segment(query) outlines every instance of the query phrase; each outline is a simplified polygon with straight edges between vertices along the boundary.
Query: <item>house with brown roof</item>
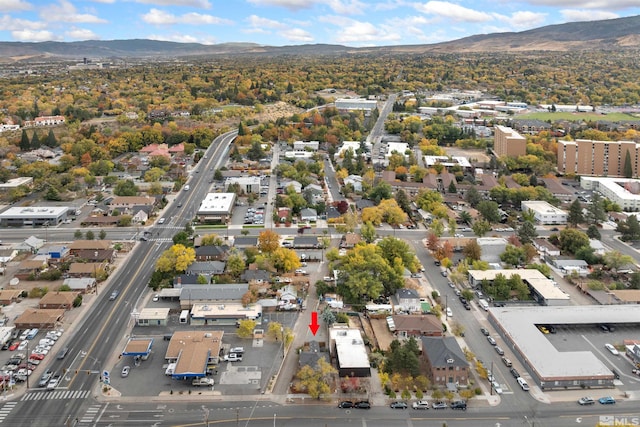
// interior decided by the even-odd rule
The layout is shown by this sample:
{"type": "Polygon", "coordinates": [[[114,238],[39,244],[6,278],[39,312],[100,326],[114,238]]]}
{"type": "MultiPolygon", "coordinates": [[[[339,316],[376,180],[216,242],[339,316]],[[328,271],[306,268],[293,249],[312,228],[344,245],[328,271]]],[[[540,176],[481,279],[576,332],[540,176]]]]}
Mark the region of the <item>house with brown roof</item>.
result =
{"type": "Polygon", "coordinates": [[[171,376],[177,379],[204,377],[207,372],[207,368],[209,364],[218,364],[220,351],[222,345],[223,331],[205,331],[199,330],[197,331],[175,331],[172,336],[165,355],[165,360],[170,364],[174,364],[174,368],[171,376]]]}
{"type": "Polygon", "coordinates": [[[91,277],[78,277],[76,278],[68,278],[63,281],[63,286],[68,286],[72,291],[76,291],[82,294],[90,293],[96,286],[96,280],[91,277]]]}
{"type": "Polygon", "coordinates": [[[73,308],[73,302],[80,293],[79,292],[65,291],[59,291],[55,292],[48,292],[40,299],[39,304],[39,309],[58,309],[69,310],[73,308]]]}
{"type": "Polygon", "coordinates": [[[89,249],[84,249],[76,252],[75,256],[77,260],[82,260],[93,263],[111,263],[114,261],[116,253],[115,249],[97,249],[93,250],[89,249]]]}
{"type": "Polygon", "coordinates": [[[343,236],[340,243],[340,247],[349,249],[352,248],[362,241],[361,236],[361,235],[357,233],[347,233],[343,235],[343,236]]]}
{"type": "Polygon", "coordinates": [[[87,250],[94,250],[92,251],[100,250],[104,250],[109,249],[112,245],[112,240],[74,240],[69,246],[72,255],[76,256],[80,251],[87,250]]]}
{"type": "Polygon", "coordinates": [[[120,220],[120,216],[92,215],[84,218],[81,222],[81,225],[86,226],[116,226],[120,220]]]}
{"type": "Polygon", "coordinates": [[[14,324],[17,329],[30,329],[34,328],[43,329],[54,329],[64,316],[65,310],[63,309],[39,309],[28,308],[19,317],[15,319],[14,324]]]}
{"type": "Polygon", "coordinates": [[[24,291],[16,289],[8,289],[4,290],[0,290],[0,305],[4,306],[9,305],[14,302],[18,302],[21,294],[24,291]]]}
{"type": "Polygon", "coordinates": [[[69,265],[69,269],[67,272],[68,276],[76,278],[83,277],[93,277],[96,271],[106,268],[107,263],[93,263],[89,262],[85,263],[81,262],[74,262],[69,265]]]}
{"type": "Polygon", "coordinates": [[[112,210],[117,209],[121,211],[131,209],[137,206],[155,206],[156,200],[154,197],[146,196],[116,196],[111,202],[110,206],[112,210]]]}
{"type": "Polygon", "coordinates": [[[423,315],[392,315],[395,327],[394,335],[398,337],[408,338],[409,337],[432,336],[443,336],[443,330],[441,322],[435,315],[427,314],[423,315]]]}
{"type": "Polygon", "coordinates": [[[19,279],[27,279],[29,276],[38,274],[46,268],[48,267],[47,257],[43,257],[45,256],[36,258],[23,260],[19,265],[17,270],[14,274],[15,277],[19,279]]]}

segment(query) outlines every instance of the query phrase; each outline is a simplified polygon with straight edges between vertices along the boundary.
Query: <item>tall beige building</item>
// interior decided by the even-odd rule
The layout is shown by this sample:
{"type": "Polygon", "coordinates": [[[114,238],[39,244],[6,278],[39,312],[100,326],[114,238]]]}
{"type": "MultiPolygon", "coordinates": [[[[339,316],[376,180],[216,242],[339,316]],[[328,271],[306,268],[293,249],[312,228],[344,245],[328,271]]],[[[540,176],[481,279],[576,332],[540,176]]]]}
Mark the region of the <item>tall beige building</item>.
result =
{"type": "Polygon", "coordinates": [[[632,141],[605,141],[583,140],[573,141],[558,141],[557,167],[559,172],[566,174],[570,173],[579,175],[602,176],[623,177],[626,153],[629,152],[632,169],[632,177],[638,176],[640,156],[640,145],[632,141]]]}
{"type": "Polygon", "coordinates": [[[494,152],[499,157],[505,156],[514,157],[522,156],[526,155],[526,138],[518,133],[518,132],[508,127],[498,125],[494,127],[494,152]]]}

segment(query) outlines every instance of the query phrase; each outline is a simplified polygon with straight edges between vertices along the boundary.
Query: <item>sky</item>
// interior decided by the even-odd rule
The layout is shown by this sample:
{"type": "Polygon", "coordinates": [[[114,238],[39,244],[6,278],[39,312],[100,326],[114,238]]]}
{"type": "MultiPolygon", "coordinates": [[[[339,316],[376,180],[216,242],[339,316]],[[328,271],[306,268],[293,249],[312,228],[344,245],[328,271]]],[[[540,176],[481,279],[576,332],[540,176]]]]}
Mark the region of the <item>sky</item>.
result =
{"type": "Polygon", "coordinates": [[[640,14],[640,0],[457,0],[443,1],[367,0],[0,0],[0,41],[17,41],[28,42],[131,39],[136,38],[209,44],[233,42],[248,42],[273,46],[325,43],[357,47],[439,43],[472,35],[525,30],[553,24],[616,18],[640,14]]]}

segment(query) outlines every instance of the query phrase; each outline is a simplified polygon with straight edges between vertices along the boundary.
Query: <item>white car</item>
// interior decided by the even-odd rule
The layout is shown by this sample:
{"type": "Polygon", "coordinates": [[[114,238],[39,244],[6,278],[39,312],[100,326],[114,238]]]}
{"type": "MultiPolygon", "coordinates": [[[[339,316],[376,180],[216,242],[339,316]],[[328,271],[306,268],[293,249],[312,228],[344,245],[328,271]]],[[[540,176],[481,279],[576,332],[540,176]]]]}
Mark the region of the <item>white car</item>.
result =
{"type": "Polygon", "coordinates": [[[503,391],[501,387],[497,381],[493,381],[492,384],[492,386],[496,394],[500,395],[504,392],[503,391]]]}
{"type": "Polygon", "coordinates": [[[165,222],[165,218],[161,218],[158,220],[158,224],[163,224],[165,222]]]}
{"type": "Polygon", "coordinates": [[[447,307],[446,310],[446,315],[447,317],[451,317],[453,316],[452,311],[450,307],[447,307]]]}
{"type": "Polygon", "coordinates": [[[157,294],[155,294],[152,299],[153,302],[155,302],[159,301],[159,295],[157,294]]]}
{"type": "Polygon", "coordinates": [[[56,376],[51,379],[48,383],[46,387],[47,390],[53,390],[57,387],[59,383],[60,377],[56,375],[56,376]]]}
{"type": "Polygon", "coordinates": [[[21,351],[26,349],[29,343],[27,340],[23,340],[18,347],[17,351],[21,351]]]}
{"type": "Polygon", "coordinates": [[[619,354],[618,350],[612,345],[608,343],[606,343],[605,346],[606,349],[612,354],[616,356],[620,355],[619,354]]]}

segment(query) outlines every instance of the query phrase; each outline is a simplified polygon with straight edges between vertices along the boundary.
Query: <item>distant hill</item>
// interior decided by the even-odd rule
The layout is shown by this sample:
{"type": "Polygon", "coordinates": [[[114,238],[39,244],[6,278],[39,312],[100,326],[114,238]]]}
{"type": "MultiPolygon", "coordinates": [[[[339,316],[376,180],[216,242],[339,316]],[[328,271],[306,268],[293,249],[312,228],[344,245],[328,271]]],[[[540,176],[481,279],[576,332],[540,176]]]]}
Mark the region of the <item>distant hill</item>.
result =
{"type": "Polygon", "coordinates": [[[489,52],[550,51],[603,50],[636,49],[640,44],[640,16],[587,22],[578,22],[547,26],[522,32],[496,33],[484,35],[476,35],[449,42],[425,45],[390,46],[367,48],[355,48],[338,45],[319,44],[313,45],[295,45],[278,47],[261,45],[252,43],[228,43],[212,45],[206,45],[195,43],[180,43],[140,39],[127,40],[29,43],[23,42],[0,42],[0,57],[5,61],[10,61],[52,57],[73,59],[91,58],[166,57],[251,54],[256,55],[331,55],[361,52],[420,53],[489,52]]]}

